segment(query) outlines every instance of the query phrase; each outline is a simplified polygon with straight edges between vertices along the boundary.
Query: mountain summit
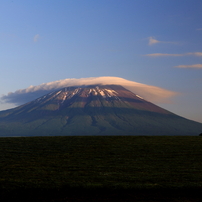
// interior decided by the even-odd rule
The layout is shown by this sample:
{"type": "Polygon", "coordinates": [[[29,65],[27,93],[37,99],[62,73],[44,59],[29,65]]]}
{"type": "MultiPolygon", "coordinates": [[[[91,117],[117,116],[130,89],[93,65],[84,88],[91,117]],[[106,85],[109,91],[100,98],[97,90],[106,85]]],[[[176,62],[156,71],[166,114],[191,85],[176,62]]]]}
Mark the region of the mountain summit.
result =
{"type": "Polygon", "coordinates": [[[90,85],[88,86],[79,86],[67,87],[47,94],[33,101],[12,109],[0,112],[0,132],[1,136],[37,136],[60,135],[134,135],[198,135],[202,130],[202,124],[183,118],[172,113],[157,106],[119,85],[90,85]]]}

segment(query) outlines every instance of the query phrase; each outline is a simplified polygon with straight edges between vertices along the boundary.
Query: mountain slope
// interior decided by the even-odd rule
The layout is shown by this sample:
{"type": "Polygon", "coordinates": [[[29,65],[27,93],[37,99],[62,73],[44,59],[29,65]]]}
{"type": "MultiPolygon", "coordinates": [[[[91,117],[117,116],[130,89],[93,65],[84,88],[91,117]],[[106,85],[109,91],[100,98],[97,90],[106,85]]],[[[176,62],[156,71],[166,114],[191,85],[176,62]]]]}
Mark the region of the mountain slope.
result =
{"type": "Polygon", "coordinates": [[[149,102],[120,86],[116,85],[94,85],[90,86],[67,87],[43,96],[33,101],[12,109],[0,112],[0,133],[2,136],[11,135],[23,136],[38,135],[197,135],[201,133],[202,129],[202,124],[182,118],[149,102]]]}

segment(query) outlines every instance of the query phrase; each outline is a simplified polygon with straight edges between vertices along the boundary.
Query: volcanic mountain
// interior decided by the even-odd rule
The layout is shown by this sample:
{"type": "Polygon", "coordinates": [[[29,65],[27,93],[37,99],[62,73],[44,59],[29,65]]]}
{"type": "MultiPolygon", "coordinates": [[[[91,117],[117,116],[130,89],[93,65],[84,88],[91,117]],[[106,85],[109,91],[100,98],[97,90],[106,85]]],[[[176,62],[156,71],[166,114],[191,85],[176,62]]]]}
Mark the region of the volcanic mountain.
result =
{"type": "Polygon", "coordinates": [[[65,136],[88,135],[199,135],[202,131],[202,124],[183,118],[157,106],[119,85],[92,85],[88,86],[73,86],[60,89],[45,95],[33,101],[12,109],[3,111],[0,112],[0,136],[52,136],[61,135],[65,136]]]}

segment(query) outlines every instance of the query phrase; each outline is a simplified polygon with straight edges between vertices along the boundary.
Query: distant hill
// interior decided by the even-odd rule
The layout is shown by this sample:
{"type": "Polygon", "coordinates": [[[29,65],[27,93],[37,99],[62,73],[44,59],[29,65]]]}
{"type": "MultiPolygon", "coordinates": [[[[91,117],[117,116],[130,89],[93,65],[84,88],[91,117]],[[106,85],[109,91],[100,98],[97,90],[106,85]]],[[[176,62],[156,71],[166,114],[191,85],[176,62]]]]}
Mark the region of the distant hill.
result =
{"type": "Polygon", "coordinates": [[[45,95],[35,100],[18,107],[0,112],[0,136],[64,136],[97,135],[199,135],[202,131],[202,124],[194,121],[189,120],[174,114],[147,101],[119,85],[92,85],[88,86],[76,86],[64,88],[45,95]]]}

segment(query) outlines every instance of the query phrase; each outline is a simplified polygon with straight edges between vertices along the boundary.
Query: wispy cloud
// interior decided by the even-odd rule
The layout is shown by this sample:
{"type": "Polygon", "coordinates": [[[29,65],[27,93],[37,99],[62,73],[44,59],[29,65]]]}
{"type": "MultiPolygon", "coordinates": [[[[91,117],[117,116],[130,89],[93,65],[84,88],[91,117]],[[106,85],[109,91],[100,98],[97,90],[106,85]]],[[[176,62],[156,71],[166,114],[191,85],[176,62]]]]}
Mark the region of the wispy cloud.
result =
{"type": "Polygon", "coordinates": [[[33,39],[35,43],[36,42],[39,40],[40,36],[39,34],[36,34],[33,39]]]}
{"type": "Polygon", "coordinates": [[[183,54],[174,54],[160,53],[155,53],[151,54],[147,54],[144,56],[156,57],[169,56],[176,56],[174,57],[179,56],[183,56],[183,54]]]}
{"type": "Polygon", "coordinates": [[[7,103],[13,103],[17,105],[20,105],[33,100],[50,92],[56,90],[66,87],[72,86],[89,85],[94,85],[99,84],[106,85],[115,84],[124,86],[124,87],[147,100],[158,103],[164,103],[168,102],[169,98],[170,98],[178,93],[171,91],[158,87],[150,85],[143,84],[117,77],[89,77],[91,78],[71,79],[66,79],[42,84],[37,86],[31,86],[25,89],[21,89],[14,92],[11,92],[1,97],[2,100],[7,103]]]}
{"type": "Polygon", "coordinates": [[[159,43],[165,43],[178,44],[176,42],[164,41],[160,41],[156,39],[153,37],[148,37],[149,40],[148,45],[153,45],[159,43]]]}
{"type": "Polygon", "coordinates": [[[198,31],[202,31],[202,28],[197,28],[199,29],[195,29],[198,31]]]}
{"type": "Polygon", "coordinates": [[[162,42],[160,41],[159,41],[152,37],[149,37],[149,41],[148,45],[152,45],[162,42]]]}
{"type": "Polygon", "coordinates": [[[192,53],[187,53],[187,55],[202,56],[202,52],[194,52],[192,53]]]}
{"type": "Polygon", "coordinates": [[[177,54],[173,54],[163,53],[159,53],[147,54],[144,56],[155,57],[162,57],[169,56],[173,57],[184,56],[192,55],[195,56],[202,57],[202,52],[188,52],[190,53],[177,54]]]}
{"type": "Polygon", "coordinates": [[[191,65],[182,65],[174,66],[177,68],[189,68],[198,69],[202,69],[202,64],[195,64],[191,65]]]}

